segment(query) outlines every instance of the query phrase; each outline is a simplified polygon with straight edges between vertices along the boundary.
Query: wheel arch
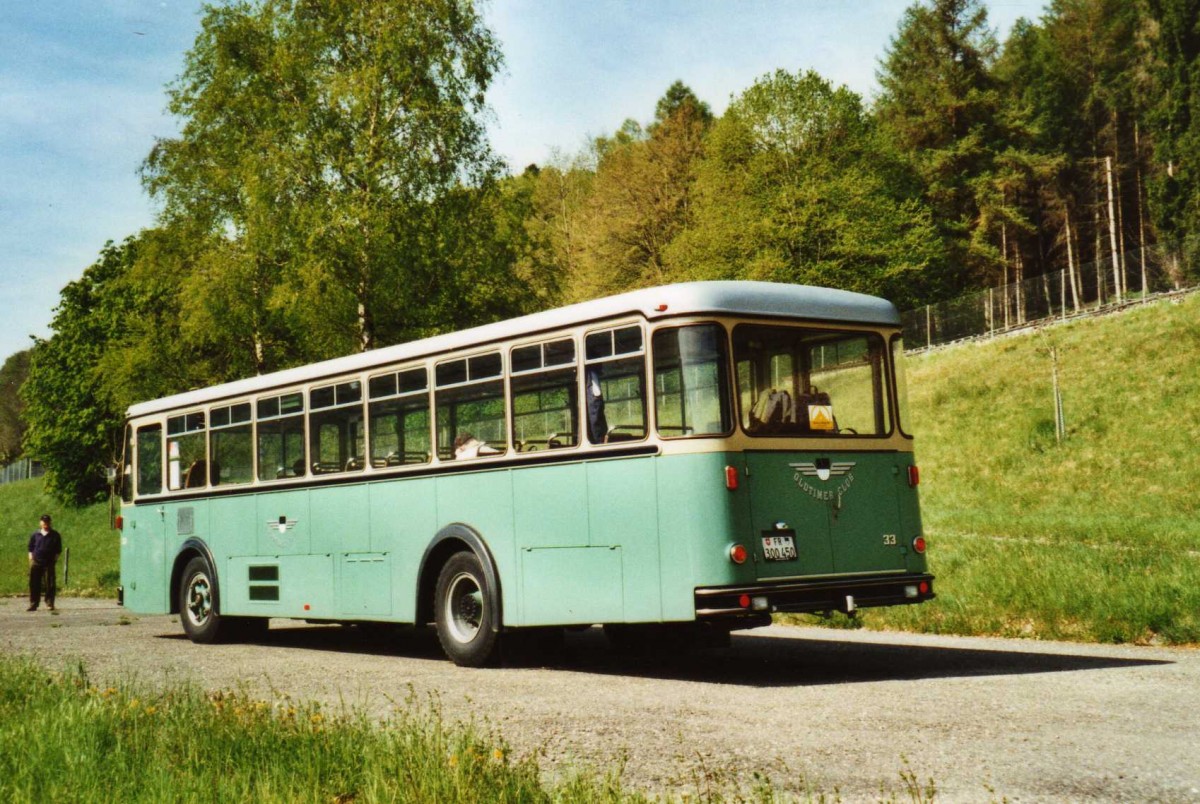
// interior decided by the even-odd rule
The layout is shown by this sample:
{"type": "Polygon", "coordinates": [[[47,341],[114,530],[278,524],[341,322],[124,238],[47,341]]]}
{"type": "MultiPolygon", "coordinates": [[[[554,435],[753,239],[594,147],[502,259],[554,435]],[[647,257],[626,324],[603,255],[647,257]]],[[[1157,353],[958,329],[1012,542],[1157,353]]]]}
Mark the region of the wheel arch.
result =
{"type": "Polygon", "coordinates": [[[189,561],[196,557],[204,558],[207,563],[212,574],[213,590],[212,594],[214,611],[219,615],[221,611],[220,604],[220,594],[221,586],[218,576],[217,565],[210,548],[201,538],[189,538],[181,545],[174,558],[169,589],[169,614],[180,614],[178,590],[181,583],[184,571],[189,561]]]}
{"type": "Polygon", "coordinates": [[[492,625],[493,631],[500,632],[503,624],[502,598],[499,573],[490,550],[480,534],[469,526],[461,523],[453,523],[442,528],[429,543],[422,558],[418,575],[415,623],[419,625],[431,622],[434,617],[434,592],[441,569],[454,553],[471,552],[479,559],[486,577],[489,596],[488,602],[496,614],[492,625]]]}

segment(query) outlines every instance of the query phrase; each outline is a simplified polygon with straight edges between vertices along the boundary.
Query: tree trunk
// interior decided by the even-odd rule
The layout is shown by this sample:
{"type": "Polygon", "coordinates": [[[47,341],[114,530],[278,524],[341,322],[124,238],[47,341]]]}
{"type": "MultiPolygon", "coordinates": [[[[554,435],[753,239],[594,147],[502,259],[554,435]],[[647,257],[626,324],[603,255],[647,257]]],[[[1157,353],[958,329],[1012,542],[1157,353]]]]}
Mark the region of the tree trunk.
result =
{"type": "Polygon", "coordinates": [[[1134,155],[1136,202],[1138,223],[1139,257],[1142,294],[1144,298],[1149,292],[1146,267],[1146,250],[1145,225],[1143,201],[1143,183],[1141,165],[1141,151],[1139,123],[1135,119],[1134,128],[1134,155]]]}
{"type": "Polygon", "coordinates": [[[1010,325],[1010,294],[1008,288],[1008,256],[1007,233],[1007,226],[1006,222],[1002,222],[1001,236],[1002,244],[1002,260],[1003,280],[1002,285],[1004,293],[1003,295],[1004,313],[1004,326],[1007,331],[1010,325]]]}
{"type": "Polygon", "coordinates": [[[1113,263],[1114,289],[1118,305],[1122,302],[1122,290],[1120,264],[1116,228],[1117,223],[1115,215],[1113,169],[1113,161],[1111,156],[1106,156],[1105,160],[1107,184],[1107,196],[1109,231],[1110,244],[1113,263]]]}
{"type": "Polygon", "coordinates": [[[1074,312],[1078,313],[1080,306],[1079,289],[1076,279],[1076,268],[1072,243],[1073,236],[1070,223],[1070,217],[1069,208],[1065,212],[1065,230],[1067,247],[1068,265],[1068,271],[1074,312]]]}

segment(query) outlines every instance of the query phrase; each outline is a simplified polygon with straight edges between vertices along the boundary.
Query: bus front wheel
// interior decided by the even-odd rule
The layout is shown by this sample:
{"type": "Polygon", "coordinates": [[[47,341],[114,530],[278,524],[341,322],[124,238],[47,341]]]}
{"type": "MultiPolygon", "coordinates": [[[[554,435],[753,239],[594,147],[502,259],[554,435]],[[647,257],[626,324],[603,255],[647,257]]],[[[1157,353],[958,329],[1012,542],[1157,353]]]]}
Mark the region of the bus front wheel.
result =
{"type": "Polygon", "coordinates": [[[489,586],[482,564],[475,554],[461,551],[449,559],[438,576],[434,604],[434,615],[439,642],[447,656],[458,666],[480,667],[492,663],[497,655],[498,637],[489,586]]]}
{"type": "Polygon", "coordinates": [[[215,643],[222,629],[221,618],[216,609],[215,602],[217,592],[215,577],[205,557],[196,556],[189,561],[184,570],[179,590],[179,607],[180,617],[185,633],[195,643],[215,643]]]}

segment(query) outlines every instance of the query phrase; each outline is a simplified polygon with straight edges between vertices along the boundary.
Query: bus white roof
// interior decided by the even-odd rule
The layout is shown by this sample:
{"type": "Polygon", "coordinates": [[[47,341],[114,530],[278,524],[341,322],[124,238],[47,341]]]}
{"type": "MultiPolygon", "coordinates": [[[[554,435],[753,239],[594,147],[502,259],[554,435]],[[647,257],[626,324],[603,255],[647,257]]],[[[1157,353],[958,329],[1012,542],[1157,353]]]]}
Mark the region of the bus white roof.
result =
{"type": "Polygon", "coordinates": [[[898,309],[884,299],[842,290],[779,283],[740,281],[706,281],[682,283],[638,290],[472,328],[191,391],[133,405],[128,412],[130,418],[246,396],[326,378],[344,375],[488,343],[630,314],[641,314],[649,320],[696,314],[724,314],[791,318],[812,321],[900,326],[898,309]]]}

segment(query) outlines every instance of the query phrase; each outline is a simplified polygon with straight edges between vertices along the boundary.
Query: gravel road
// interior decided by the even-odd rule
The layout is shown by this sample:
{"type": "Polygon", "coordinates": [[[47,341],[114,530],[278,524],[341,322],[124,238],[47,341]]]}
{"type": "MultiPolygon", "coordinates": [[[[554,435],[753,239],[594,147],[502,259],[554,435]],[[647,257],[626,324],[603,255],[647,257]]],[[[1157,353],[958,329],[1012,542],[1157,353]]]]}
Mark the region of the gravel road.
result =
{"type": "Polygon", "coordinates": [[[636,659],[613,654],[598,629],[569,634],[564,652],[497,669],[458,669],[442,657],[432,632],[422,629],[368,635],[357,629],[277,621],[257,645],[198,646],[186,641],[174,617],[132,615],[109,601],[61,599],[58,613],[25,612],[25,600],[0,599],[0,651],[28,654],[53,667],[81,659],[97,681],[133,675],[146,684],[187,678],[209,688],[244,687],[266,699],[280,693],[337,707],[344,702],[383,717],[412,691],[422,700],[434,695],[449,718],[485,720],[498,729],[518,753],[537,752],[550,779],[567,768],[613,769],[623,760],[626,786],[661,793],[749,790],[757,771],[785,791],[839,792],[846,801],[877,800],[881,788],[903,796],[902,770],[935,780],[940,801],[1200,801],[1200,651],[843,631],[775,626],[734,636],[732,648],[671,659],[636,659]]]}

